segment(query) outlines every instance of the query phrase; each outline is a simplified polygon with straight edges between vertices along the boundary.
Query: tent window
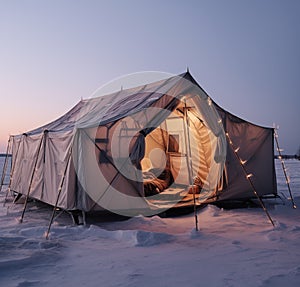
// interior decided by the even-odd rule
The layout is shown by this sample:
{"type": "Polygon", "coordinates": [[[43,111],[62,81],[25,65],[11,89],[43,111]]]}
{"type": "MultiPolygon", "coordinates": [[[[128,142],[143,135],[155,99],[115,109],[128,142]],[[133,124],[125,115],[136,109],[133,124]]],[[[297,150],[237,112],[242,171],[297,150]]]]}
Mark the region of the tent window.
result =
{"type": "Polygon", "coordinates": [[[166,119],[167,130],[170,135],[174,137],[174,138],[178,144],[177,150],[172,151],[172,148],[176,148],[171,146],[168,150],[169,152],[184,153],[186,152],[184,138],[184,123],[182,118],[175,117],[171,117],[166,119]]]}
{"type": "Polygon", "coordinates": [[[168,152],[171,153],[178,153],[179,151],[179,134],[171,134],[169,135],[168,146],[168,152]]]}

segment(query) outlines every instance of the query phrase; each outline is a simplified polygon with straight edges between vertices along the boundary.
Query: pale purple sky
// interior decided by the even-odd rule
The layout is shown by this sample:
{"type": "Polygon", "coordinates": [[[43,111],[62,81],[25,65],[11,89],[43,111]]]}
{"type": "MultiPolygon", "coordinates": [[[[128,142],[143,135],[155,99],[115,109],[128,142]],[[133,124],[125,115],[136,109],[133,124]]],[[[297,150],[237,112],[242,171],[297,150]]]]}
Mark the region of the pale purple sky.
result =
{"type": "Polygon", "coordinates": [[[238,116],[257,124],[266,126],[279,125],[279,140],[286,153],[295,154],[300,145],[300,92],[300,1],[286,0],[278,1],[274,0],[180,1],[91,1],[61,0],[47,1],[29,0],[25,1],[0,0],[0,105],[0,152],[5,150],[9,134],[16,134],[24,132],[49,122],[66,112],[82,98],[88,98],[98,87],[115,78],[130,73],[142,71],[159,71],[177,74],[185,72],[187,67],[198,82],[220,106],[238,116]]]}

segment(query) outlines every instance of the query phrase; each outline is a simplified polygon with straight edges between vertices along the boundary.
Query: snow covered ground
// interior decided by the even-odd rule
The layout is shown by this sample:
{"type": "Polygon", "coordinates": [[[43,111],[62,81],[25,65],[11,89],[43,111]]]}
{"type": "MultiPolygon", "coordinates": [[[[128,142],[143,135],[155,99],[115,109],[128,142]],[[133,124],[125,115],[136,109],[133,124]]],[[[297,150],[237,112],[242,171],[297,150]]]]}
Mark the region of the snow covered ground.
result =
{"type": "Polygon", "coordinates": [[[37,202],[30,202],[22,224],[18,222],[23,205],[12,205],[10,201],[3,207],[5,192],[0,193],[0,286],[16,286],[20,287],[41,286],[193,286],[264,286],[300,286],[300,161],[289,159],[286,163],[291,180],[291,187],[298,209],[292,209],[280,164],[276,161],[279,194],[283,199],[265,203],[276,225],[274,229],[261,208],[224,210],[211,205],[198,211],[200,231],[195,233],[193,214],[178,217],[162,218],[156,216],[149,218],[140,216],[121,221],[101,221],[85,226],[73,226],[70,218],[66,213],[56,219],[51,230],[50,240],[46,240],[43,235],[47,228],[52,209],[37,202]]]}

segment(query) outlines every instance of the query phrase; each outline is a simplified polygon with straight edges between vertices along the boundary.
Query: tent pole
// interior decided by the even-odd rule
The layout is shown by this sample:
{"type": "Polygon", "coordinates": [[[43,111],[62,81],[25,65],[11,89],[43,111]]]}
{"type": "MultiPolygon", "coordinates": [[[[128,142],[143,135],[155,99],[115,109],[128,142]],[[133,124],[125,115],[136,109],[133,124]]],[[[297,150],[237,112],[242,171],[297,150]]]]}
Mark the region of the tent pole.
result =
{"type": "Polygon", "coordinates": [[[294,209],[298,208],[297,207],[294,200],[291,190],[290,186],[290,182],[289,178],[287,174],[287,170],[282,156],[280,146],[279,148],[278,134],[276,130],[276,128],[274,128],[274,136],[277,148],[278,154],[279,154],[278,158],[280,159],[281,164],[284,174],[286,181],[286,182],[290,196],[292,203],[294,209]]]}
{"type": "Polygon", "coordinates": [[[8,156],[11,144],[11,135],[8,140],[6,152],[5,160],[2,172],[1,182],[0,185],[0,192],[2,191],[2,187],[3,187],[6,175],[8,162],[8,157],[10,156],[8,156]]]}
{"type": "Polygon", "coordinates": [[[185,139],[186,149],[187,161],[187,165],[189,177],[189,182],[192,187],[193,201],[194,212],[195,224],[195,230],[198,231],[198,219],[196,205],[196,201],[195,190],[193,182],[193,166],[191,154],[191,149],[190,138],[189,127],[188,112],[188,108],[186,102],[186,100],[184,100],[184,105],[185,103],[184,110],[184,119],[185,123],[184,127],[185,139]]]}
{"type": "Polygon", "coordinates": [[[263,209],[272,225],[275,226],[274,222],[271,217],[264,204],[262,200],[259,196],[251,179],[252,174],[248,174],[245,168],[243,160],[242,160],[238,154],[238,152],[239,148],[234,149],[233,143],[230,137],[228,132],[226,132],[226,135],[228,139],[230,145],[239,163],[242,168],[244,174],[250,185],[262,208],[263,209]]]}
{"type": "Polygon", "coordinates": [[[24,222],[23,221],[24,216],[28,201],[29,195],[32,185],[35,172],[39,156],[39,155],[42,145],[45,134],[45,132],[44,132],[39,143],[38,149],[36,155],[34,164],[30,180],[27,192],[25,199],[24,206],[20,219],[20,223],[24,222]]]}
{"type": "Polygon", "coordinates": [[[52,223],[53,223],[54,218],[58,203],[62,189],[65,179],[67,171],[70,161],[72,153],[72,147],[70,147],[68,152],[67,159],[64,171],[62,176],[61,179],[58,190],[58,194],[57,195],[55,204],[53,208],[52,215],[50,219],[48,228],[46,232],[45,237],[47,240],[49,237],[49,235],[52,223]]]}
{"type": "Polygon", "coordinates": [[[49,137],[45,136],[48,134],[48,129],[47,132],[46,131],[43,143],[43,161],[42,174],[42,178],[43,180],[42,185],[41,198],[43,197],[45,188],[45,169],[46,155],[47,139],[49,137]]]}

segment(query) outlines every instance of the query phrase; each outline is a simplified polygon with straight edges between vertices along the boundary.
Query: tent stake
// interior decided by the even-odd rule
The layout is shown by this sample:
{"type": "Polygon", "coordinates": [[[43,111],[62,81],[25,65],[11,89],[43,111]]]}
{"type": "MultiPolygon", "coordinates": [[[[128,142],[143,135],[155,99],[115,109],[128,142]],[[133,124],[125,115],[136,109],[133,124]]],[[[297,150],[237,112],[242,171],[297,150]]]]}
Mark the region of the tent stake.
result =
{"type": "Polygon", "coordinates": [[[52,214],[50,219],[48,228],[45,235],[45,238],[48,239],[49,237],[50,230],[53,222],[54,218],[58,203],[62,189],[65,179],[67,171],[71,157],[72,152],[72,148],[70,148],[68,154],[66,163],[63,175],[62,176],[59,186],[55,204],[53,208],[52,214]]]}
{"type": "Polygon", "coordinates": [[[279,148],[278,134],[276,130],[276,128],[274,128],[274,136],[277,148],[277,150],[279,155],[278,159],[279,157],[284,174],[286,181],[286,182],[290,196],[292,202],[292,206],[295,210],[297,207],[294,200],[291,190],[290,185],[290,181],[286,170],[287,170],[282,156],[280,146],[279,148]]]}
{"type": "Polygon", "coordinates": [[[20,223],[24,222],[23,221],[24,216],[28,201],[29,195],[32,185],[35,172],[39,156],[39,155],[41,148],[42,144],[45,134],[44,132],[39,143],[38,149],[36,155],[34,164],[31,176],[30,181],[27,192],[25,199],[24,206],[20,219],[20,223]]]}
{"type": "Polygon", "coordinates": [[[230,145],[235,155],[241,166],[245,176],[249,183],[253,191],[253,192],[257,198],[262,208],[266,214],[273,227],[275,226],[274,222],[271,217],[264,204],[262,200],[259,196],[251,179],[252,174],[248,174],[245,168],[244,163],[238,154],[238,152],[239,148],[235,149],[234,149],[232,140],[231,139],[227,131],[226,134],[230,145]]]}
{"type": "Polygon", "coordinates": [[[8,157],[10,156],[8,156],[11,144],[11,135],[8,140],[6,152],[5,160],[2,172],[1,182],[0,185],[0,192],[2,191],[2,187],[3,187],[6,175],[8,162],[8,157]]]}

